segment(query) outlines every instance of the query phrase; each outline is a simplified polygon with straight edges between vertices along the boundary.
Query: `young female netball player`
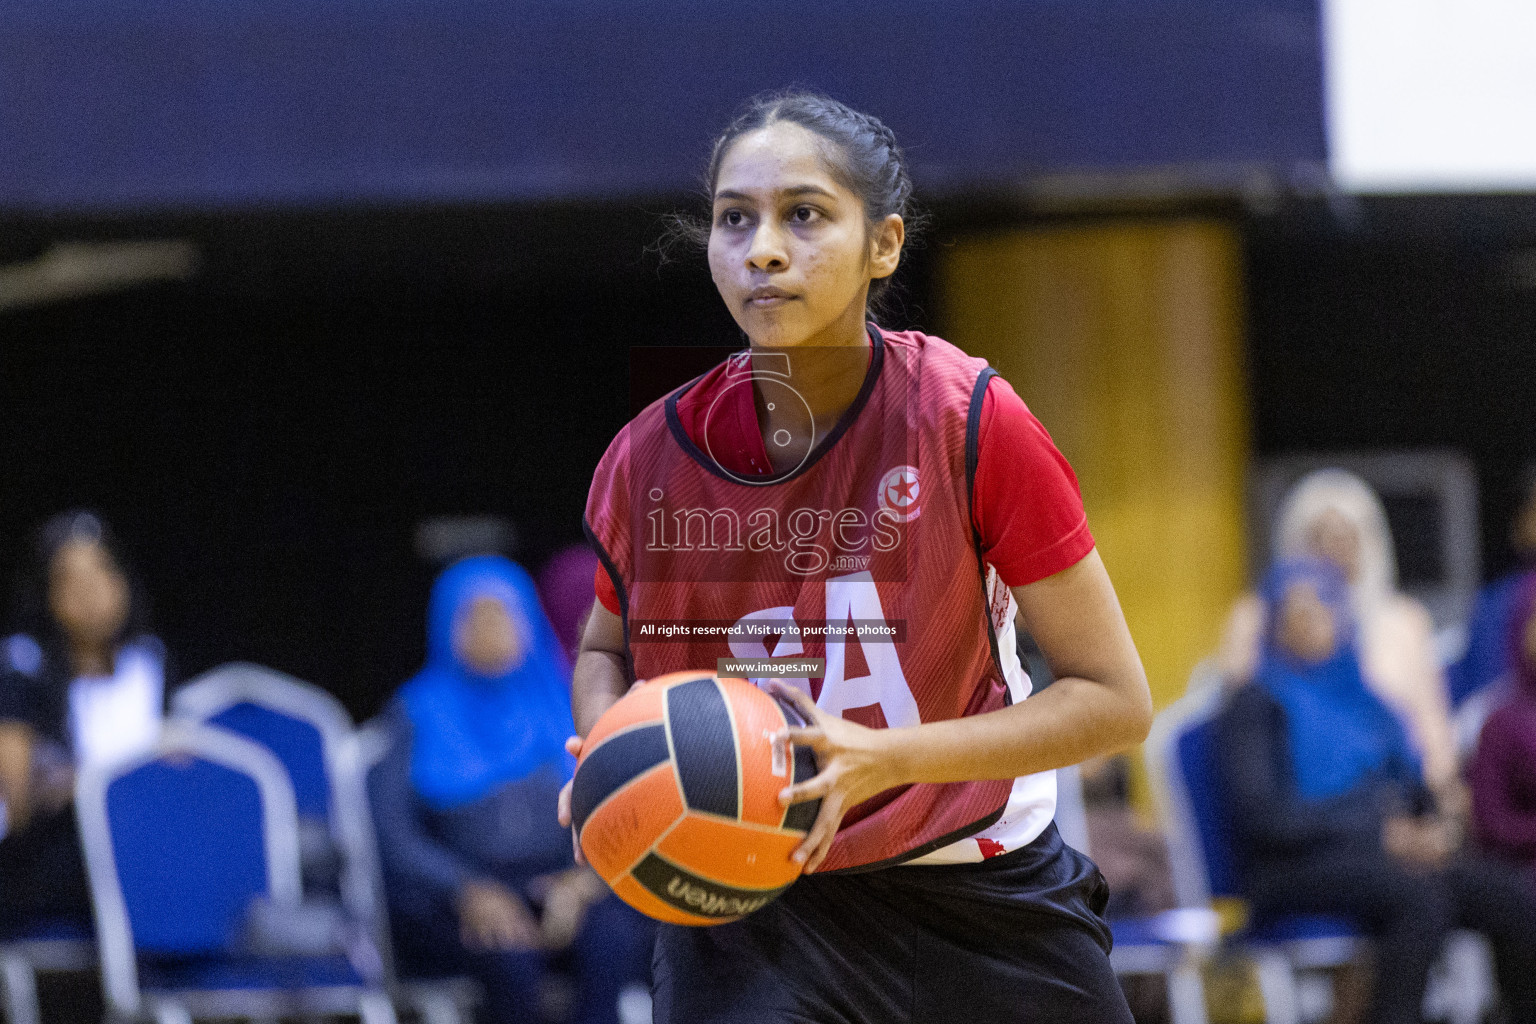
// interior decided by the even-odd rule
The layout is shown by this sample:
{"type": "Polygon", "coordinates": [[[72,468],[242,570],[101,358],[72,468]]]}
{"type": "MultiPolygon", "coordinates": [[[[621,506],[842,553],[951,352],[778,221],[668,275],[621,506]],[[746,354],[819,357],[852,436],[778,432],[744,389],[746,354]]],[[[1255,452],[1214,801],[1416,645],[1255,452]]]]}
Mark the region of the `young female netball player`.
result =
{"type": "Polygon", "coordinates": [[[868,302],[899,266],[911,187],[894,135],[879,121],[822,96],[797,93],[755,99],[716,142],[709,170],[708,260],[715,284],[751,346],[648,408],[621,430],[596,470],[585,521],[605,566],[572,681],[575,722],[582,733],[638,678],[714,666],[718,657],[825,656],[821,677],[761,683],[798,705],[808,724],[787,737],[816,751],[820,774],[781,793],[785,805],[820,798],[820,813],[796,854],[808,873],[777,900],[742,920],[709,928],[662,926],[654,959],[656,1022],[1099,1022],[1131,1020],[1109,966],[1104,883],[1092,863],[1062,843],[1053,825],[1056,768],[1141,742],[1152,707],[1143,669],[1086,524],[1074,474],[1012,389],[980,361],[938,338],[868,324],[868,302]],[[754,633],[648,642],[634,622],[770,623],[788,621],[894,629],[896,642],[827,640],[783,630],[773,644],[754,633]],[[1019,613],[1058,677],[1034,697],[1014,651],[1014,614],[1019,613]]]}

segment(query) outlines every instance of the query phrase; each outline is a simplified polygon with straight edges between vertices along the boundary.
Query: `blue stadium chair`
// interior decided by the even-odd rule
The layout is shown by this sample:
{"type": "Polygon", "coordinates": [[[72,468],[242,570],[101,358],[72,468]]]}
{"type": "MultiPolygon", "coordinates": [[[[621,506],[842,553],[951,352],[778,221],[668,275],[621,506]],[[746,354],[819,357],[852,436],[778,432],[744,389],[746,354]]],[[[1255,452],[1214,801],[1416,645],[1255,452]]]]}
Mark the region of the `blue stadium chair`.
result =
{"type": "MultiPolygon", "coordinates": [[[[1114,943],[1109,961],[1118,976],[1161,976],[1167,989],[1172,1024],[1207,1024],[1205,992],[1199,967],[1216,936],[1215,914],[1209,911],[1175,910],[1167,913],[1109,921],[1114,943]]],[[[1055,822],[1063,840],[1070,846],[1092,857],[1081,779],[1077,765],[1057,770],[1057,804],[1055,822]]]]}
{"type": "MultiPolygon", "coordinates": [[[[1211,908],[1214,900],[1241,900],[1230,825],[1223,813],[1214,745],[1214,724],[1222,702],[1221,682],[1211,665],[1197,667],[1185,696],[1158,716],[1145,747],[1150,779],[1168,841],[1176,894],[1182,907],[1211,908]]],[[[1354,960],[1363,950],[1363,937],[1346,919],[1324,915],[1291,915],[1251,923],[1231,940],[1255,961],[1268,1024],[1301,1024],[1302,998],[1298,972],[1342,966],[1354,960]]]]}
{"type": "Polygon", "coordinates": [[[366,775],[375,753],[365,737],[358,734],[345,708],[327,691],[266,667],[235,662],[212,670],[183,685],[173,697],[172,710],[179,717],[212,724],[249,738],[265,746],[283,763],[294,789],[301,822],[321,824],[340,860],[340,895],[352,918],[365,924],[379,959],[378,971],[387,989],[431,1024],[455,1024],[467,1018],[479,994],[469,979],[401,983],[395,976],[376,840],[366,790],[366,775]]]}
{"type": "Polygon", "coordinates": [[[123,762],[83,768],[76,782],[76,807],[94,905],[107,1012],[119,1020],[151,1018],[164,1024],[208,1017],[260,1019],[331,1014],[358,1014],[366,1024],[393,1024],[396,1015],[385,993],[361,978],[345,956],[261,957],[242,952],[240,942],[252,904],[263,898],[280,911],[297,911],[302,903],[295,791],[281,763],[264,747],[219,728],[173,721],[154,750],[123,762]]]}
{"type": "Polygon", "coordinates": [[[18,934],[10,934],[0,937],[0,992],[6,1024],[39,1024],[40,1014],[36,992],[36,975],[40,973],[92,970],[96,965],[95,940],[88,928],[70,920],[42,924],[18,934]]]}
{"type": "Polygon", "coordinates": [[[346,820],[353,810],[336,787],[338,750],[354,727],[348,713],[335,698],[323,690],[271,669],[248,663],[233,663],[205,672],[176,691],[171,704],[176,716],[209,723],[251,738],[267,747],[283,763],[293,784],[299,815],[327,824],[340,842],[345,842],[354,823],[346,820]]]}

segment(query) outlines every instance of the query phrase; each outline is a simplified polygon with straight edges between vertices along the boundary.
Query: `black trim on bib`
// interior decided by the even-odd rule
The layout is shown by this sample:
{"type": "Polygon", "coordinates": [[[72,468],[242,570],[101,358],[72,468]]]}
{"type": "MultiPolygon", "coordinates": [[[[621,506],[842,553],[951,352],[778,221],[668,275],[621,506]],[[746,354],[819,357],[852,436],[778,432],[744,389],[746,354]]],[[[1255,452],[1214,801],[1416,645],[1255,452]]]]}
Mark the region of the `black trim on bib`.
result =
{"type": "Polygon", "coordinates": [[[967,504],[975,554],[984,598],[984,612],[989,643],[995,667],[1004,682],[1005,701],[1011,705],[1011,691],[1007,688],[996,632],[991,619],[991,596],[987,591],[987,573],[981,546],[981,539],[974,526],[974,488],[979,459],[979,434],[985,395],[990,380],[997,375],[997,371],[987,365],[980,372],[973,388],[967,415],[965,439],[965,469],[967,504]]]}
{"type": "Polygon", "coordinates": [[[583,517],[582,522],[583,532],[610,578],[620,605],[620,612],[628,674],[632,680],[634,676],[632,660],[630,656],[628,602],[627,590],[619,570],[587,520],[583,517]]]}
{"type": "Polygon", "coordinates": [[[668,395],[664,405],[667,425],[675,441],[690,458],[716,477],[743,486],[766,486],[786,482],[804,474],[833,447],[859,416],[880,378],[884,357],[884,343],[878,328],[872,323],[865,325],[873,347],[871,361],[858,394],[830,433],[826,435],[801,465],[790,471],[749,480],[728,473],[697,446],[684,429],[676,409],[678,399],[701,379],[697,377],[668,395]]]}

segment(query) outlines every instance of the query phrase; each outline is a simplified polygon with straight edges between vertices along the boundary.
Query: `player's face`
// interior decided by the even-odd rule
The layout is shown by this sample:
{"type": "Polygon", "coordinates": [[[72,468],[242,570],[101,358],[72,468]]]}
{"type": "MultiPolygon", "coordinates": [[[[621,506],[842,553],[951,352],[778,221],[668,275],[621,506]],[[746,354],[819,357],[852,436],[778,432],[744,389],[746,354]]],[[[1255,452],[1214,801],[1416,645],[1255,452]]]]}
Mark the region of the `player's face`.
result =
{"type": "Polygon", "coordinates": [[[736,321],[756,346],[863,344],[863,323],[870,280],[895,272],[902,240],[902,220],[894,215],[878,225],[868,225],[862,199],[834,177],[825,158],[827,142],[796,124],[779,122],[736,139],[721,160],[713,198],[709,259],[713,280],[736,321]]]}

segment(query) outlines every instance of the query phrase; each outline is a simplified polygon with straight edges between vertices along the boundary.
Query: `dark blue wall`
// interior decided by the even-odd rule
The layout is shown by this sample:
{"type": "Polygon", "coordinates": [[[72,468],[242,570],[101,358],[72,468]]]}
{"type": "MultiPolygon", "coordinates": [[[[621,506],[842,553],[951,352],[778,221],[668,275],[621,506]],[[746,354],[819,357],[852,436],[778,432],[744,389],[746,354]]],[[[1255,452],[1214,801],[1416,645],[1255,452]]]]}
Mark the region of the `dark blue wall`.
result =
{"type": "Polygon", "coordinates": [[[1317,0],[1146,0],[935,3],[928,0],[785,1],[751,6],[692,0],[530,2],[525,0],[0,0],[0,210],[178,208],[378,201],[470,201],[667,192],[692,185],[710,137],[744,96],[792,82],[823,88],[890,121],[911,152],[921,187],[945,191],[1010,182],[1043,170],[1319,161],[1324,155],[1317,0]]]}

